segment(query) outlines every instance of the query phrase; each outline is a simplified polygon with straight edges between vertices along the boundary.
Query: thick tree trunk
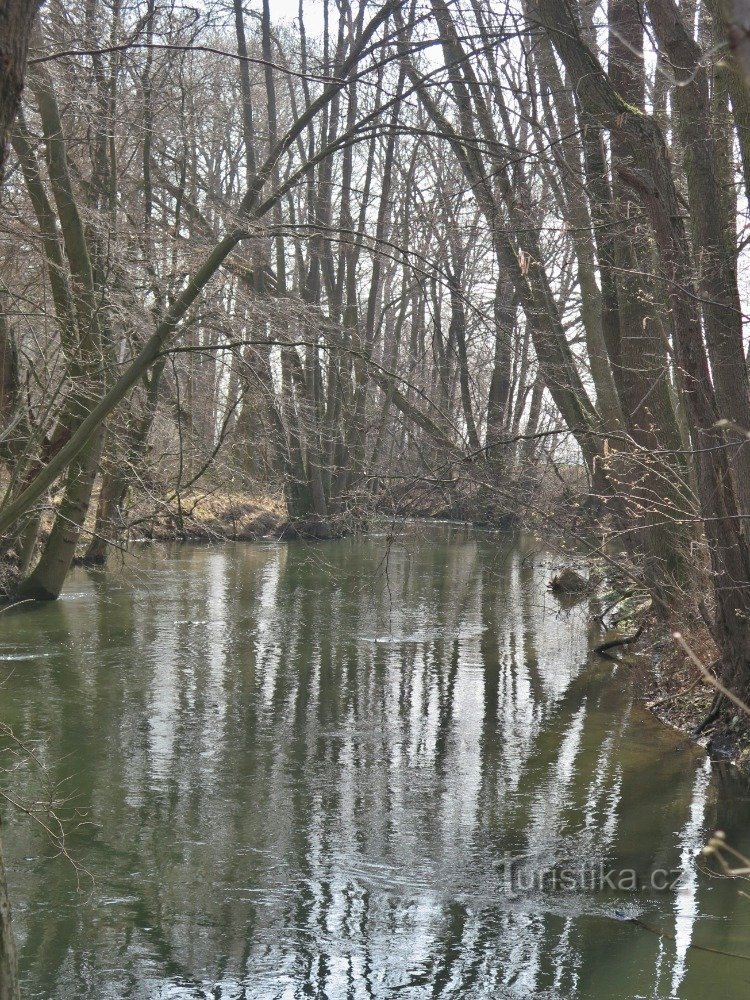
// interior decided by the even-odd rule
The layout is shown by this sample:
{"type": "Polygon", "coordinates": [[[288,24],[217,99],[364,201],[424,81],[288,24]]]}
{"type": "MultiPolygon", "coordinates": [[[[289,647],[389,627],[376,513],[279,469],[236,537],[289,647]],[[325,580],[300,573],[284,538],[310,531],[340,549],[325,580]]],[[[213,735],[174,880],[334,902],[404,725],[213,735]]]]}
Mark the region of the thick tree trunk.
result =
{"type": "MultiPolygon", "coordinates": [[[[650,588],[665,610],[680,601],[691,577],[683,523],[691,508],[685,509],[684,468],[672,452],[680,453],[681,441],[671,394],[668,355],[654,311],[656,295],[647,276],[651,259],[651,241],[638,232],[644,228],[634,223],[642,211],[637,197],[615,171],[612,186],[613,201],[609,208],[612,247],[614,255],[614,283],[616,292],[618,343],[616,377],[626,426],[638,447],[618,457],[618,478],[629,525],[645,557],[645,575],[650,588]]],[[[608,76],[615,90],[632,108],[644,109],[643,25],[637,0],[609,0],[609,51],[608,76]]],[[[616,164],[629,157],[628,138],[617,128],[610,133],[611,159],[616,164]]]]}
{"type": "Polygon", "coordinates": [[[116,465],[101,476],[101,487],[92,537],[82,561],[88,566],[101,566],[105,564],[110,545],[118,540],[122,533],[122,513],[129,486],[128,476],[116,465]]]}
{"type": "Polygon", "coordinates": [[[746,0],[714,0],[715,8],[723,22],[725,31],[732,51],[745,83],[746,88],[750,93],[750,3],[746,0]]]}
{"type": "Polygon", "coordinates": [[[18,985],[16,948],[12,925],[10,904],[7,888],[7,884],[2,851],[2,844],[0,840],[0,1000],[19,1000],[20,995],[18,985]]]}
{"type": "MultiPolygon", "coordinates": [[[[619,334],[618,330],[617,357],[609,350],[606,323],[609,318],[608,311],[617,302],[607,300],[606,280],[612,282],[612,274],[600,259],[601,291],[596,282],[596,236],[601,231],[603,236],[612,234],[610,221],[602,228],[593,226],[587,199],[581,196],[583,143],[592,141],[586,127],[580,129],[574,98],[563,80],[549,39],[543,37],[535,49],[543,98],[547,87],[557,115],[547,112],[548,129],[556,128],[560,140],[552,146],[560,168],[560,183],[565,193],[563,211],[570,226],[576,252],[578,276],[581,296],[581,318],[586,336],[587,354],[596,393],[597,407],[607,428],[614,431],[622,428],[624,421],[613,371],[615,360],[619,363],[619,334]]],[[[590,193],[593,210],[597,210],[596,187],[590,193]]],[[[528,4],[531,11],[536,10],[533,0],[528,4]]]]}
{"type": "Polygon", "coordinates": [[[56,514],[54,525],[37,565],[32,572],[20,585],[19,596],[25,599],[54,600],[59,597],[66,577],[72,564],[80,534],[88,509],[101,455],[104,434],[103,425],[100,425],[76,460],[69,467],[64,496],[56,514]]]}
{"type": "Polygon", "coordinates": [[[114,430],[115,435],[119,433],[125,446],[123,455],[117,453],[112,431],[109,438],[114,454],[107,456],[107,448],[102,465],[101,487],[92,539],[83,558],[84,563],[90,565],[103,565],[106,561],[109,546],[121,536],[123,527],[123,513],[133,470],[141,468],[147,448],[150,432],[154,421],[166,359],[162,358],[155,364],[150,377],[146,381],[146,393],[145,409],[139,419],[135,420],[130,407],[128,414],[114,430]]]}
{"type": "Polygon", "coordinates": [[[6,151],[8,134],[17,114],[24,83],[28,50],[34,20],[41,5],[41,0],[5,0],[0,9],[0,189],[4,183],[6,151]]]}
{"type": "MultiPolygon", "coordinates": [[[[38,0],[6,0],[0,11],[0,194],[4,183],[8,132],[16,117],[23,88],[29,42],[35,17],[41,4],[38,0]]],[[[19,1000],[16,953],[2,852],[0,842],[0,1000],[19,1000]]],[[[3,391],[3,428],[6,424],[7,387],[5,374],[10,375],[12,360],[5,337],[0,345],[3,369],[2,387],[3,391]]]]}
{"type": "Polygon", "coordinates": [[[737,254],[734,217],[728,211],[730,204],[722,192],[720,184],[719,161],[703,54],[684,23],[680,12],[672,0],[648,0],[651,19],[658,37],[680,79],[672,92],[687,181],[693,237],[694,261],[698,268],[698,282],[702,295],[704,323],[719,416],[738,425],[738,430],[730,429],[727,434],[733,443],[732,460],[741,515],[750,518],[750,445],[745,432],[750,430],[750,385],[744,353],[741,305],[737,280],[737,254]]]}

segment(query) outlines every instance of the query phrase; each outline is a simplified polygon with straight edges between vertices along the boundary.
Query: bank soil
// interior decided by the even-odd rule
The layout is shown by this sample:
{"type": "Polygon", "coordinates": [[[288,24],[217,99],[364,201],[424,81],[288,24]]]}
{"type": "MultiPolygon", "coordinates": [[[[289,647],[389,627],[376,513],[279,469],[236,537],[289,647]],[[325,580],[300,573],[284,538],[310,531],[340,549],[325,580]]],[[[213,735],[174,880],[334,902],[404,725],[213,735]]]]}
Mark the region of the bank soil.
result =
{"type": "Polygon", "coordinates": [[[600,639],[593,646],[594,653],[627,665],[638,699],[644,707],[661,721],[703,747],[713,759],[729,761],[750,777],[750,706],[745,713],[723,698],[698,664],[696,660],[714,677],[718,662],[718,648],[705,621],[695,612],[689,619],[667,622],[656,616],[645,592],[629,585],[626,577],[614,579],[614,589],[602,596],[596,575],[604,568],[599,561],[584,558],[552,575],[547,586],[565,608],[592,597],[592,617],[603,629],[600,639]],[[690,652],[686,652],[674,637],[677,631],[690,652]]]}
{"type": "MultiPolygon", "coordinates": [[[[636,648],[639,655],[633,665],[634,679],[641,701],[660,721],[686,735],[704,747],[712,758],[728,760],[750,777],[750,716],[731,705],[716,705],[717,691],[689,656],[678,645],[669,626],[657,621],[647,621],[636,648]]],[[[712,674],[718,655],[717,647],[707,627],[702,622],[679,630],[691,651],[712,674]]]]}

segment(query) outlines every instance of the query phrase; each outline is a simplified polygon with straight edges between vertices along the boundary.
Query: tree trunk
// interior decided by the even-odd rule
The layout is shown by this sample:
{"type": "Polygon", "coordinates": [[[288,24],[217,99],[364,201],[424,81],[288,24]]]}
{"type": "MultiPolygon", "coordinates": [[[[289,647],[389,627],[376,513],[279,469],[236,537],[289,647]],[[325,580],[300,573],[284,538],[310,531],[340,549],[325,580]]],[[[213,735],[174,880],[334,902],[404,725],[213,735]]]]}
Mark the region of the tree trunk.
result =
{"type": "Polygon", "coordinates": [[[721,652],[723,681],[745,699],[750,691],[750,593],[746,582],[750,579],[750,557],[743,534],[728,460],[726,439],[717,424],[718,414],[703,340],[700,316],[691,287],[692,264],[679,201],[663,138],[655,120],[631,107],[616,93],[593,53],[582,40],[565,0],[539,0],[541,19],[570,75],[583,107],[607,130],[621,130],[628,155],[627,162],[616,163],[614,167],[639,196],[649,219],[658,251],[673,321],[677,362],[683,373],[683,392],[698,451],[698,484],[704,528],[710,551],[716,607],[716,633],[721,652]]]}
{"type": "Polygon", "coordinates": [[[129,486],[128,476],[116,465],[102,475],[100,492],[93,535],[83,559],[84,564],[92,566],[101,566],[106,563],[109,546],[121,536],[122,524],[122,512],[129,486]]]}
{"type": "Polygon", "coordinates": [[[651,19],[658,37],[680,79],[672,92],[687,181],[693,237],[694,262],[698,267],[698,281],[702,296],[705,330],[719,416],[737,425],[739,429],[729,428],[728,435],[733,444],[732,458],[741,515],[750,518],[750,446],[745,432],[750,430],[750,385],[744,353],[741,305],[737,281],[737,254],[734,217],[727,211],[730,204],[722,194],[708,82],[702,53],[672,0],[648,0],[651,19]]]}
{"type": "MultiPolygon", "coordinates": [[[[5,313],[0,313],[0,433],[9,431],[13,419],[16,414],[19,394],[18,357],[14,335],[7,322],[5,313]]],[[[18,430],[9,437],[0,440],[0,459],[10,464],[14,460],[14,456],[18,449],[14,447],[13,440],[17,440],[18,430]]],[[[4,296],[0,307],[4,308],[4,296]]]]}
{"type": "Polygon", "coordinates": [[[730,47],[743,78],[746,89],[750,92],[750,5],[747,0],[715,0],[715,7],[723,22],[730,47]]]}
{"type": "Polygon", "coordinates": [[[448,277],[451,307],[451,335],[456,344],[458,364],[459,383],[463,414],[469,447],[475,452],[479,452],[480,444],[473,412],[466,334],[466,316],[464,302],[464,293],[460,283],[461,265],[448,277]]]}
{"type": "Polygon", "coordinates": [[[0,12],[0,105],[0,190],[4,184],[6,154],[8,133],[15,119],[23,89],[29,43],[35,18],[41,4],[41,0],[6,0],[0,12]]]}
{"type": "MultiPolygon", "coordinates": [[[[504,274],[497,279],[493,305],[495,328],[495,339],[492,376],[489,389],[486,416],[486,443],[488,447],[501,440],[508,432],[510,424],[511,368],[511,347],[516,329],[516,303],[512,284],[504,274]]],[[[504,466],[511,453],[507,445],[488,449],[488,459],[500,469],[504,466]]]]}
{"type": "MultiPolygon", "coordinates": [[[[4,183],[8,132],[14,121],[18,110],[24,81],[29,41],[35,17],[41,4],[39,0],[6,0],[0,15],[0,130],[0,194],[4,183]]],[[[0,845],[0,1000],[19,1000],[16,952],[1,844],[0,845]]],[[[2,354],[3,376],[10,358],[4,341],[0,346],[2,354]]],[[[5,377],[3,377],[3,406],[5,406],[5,377]]]]}
{"type": "Polygon", "coordinates": [[[0,840],[0,1000],[19,1000],[20,995],[19,990],[17,972],[17,959],[16,948],[12,925],[10,905],[7,888],[7,884],[2,851],[2,844],[0,840]]]}
{"type": "Polygon", "coordinates": [[[100,425],[76,460],[69,467],[64,496],[56,514],[54,525],[38,563],[30,575],[20,584],[19,595],[23,599],[54,600],[58,598],[74,557],[81,528],[85,520],[100,459],[104,435],[103,425],[100,425]]]}
{"type": "MultiPolygon", "coordinates": [[[[511,184],[505,157],[495,157],[492,152],[501,146],[486,114],[482,113],[481,124],[488,130],[480,142],[476,133],[472,94],[477,94],[477,87],[469,87],[461,73],[471,73],[470,60],[459,42],[445,5],[435,1],[445,59],[451,71],[451,82],[460,119],[460,133],[451,123],[426,87],[423,77],[411,63],[405,61],[407,72],[429,116],[451,145],[492,232],[499,265],[512,279],[531,331],[538,362],[548,391],[577,441],[592,476],[600,477],[600,443],[593,433],[601,421],[586,392],[568,341],[544,265],[537,224],[532,214],[528,184],[519,178],[511,184]],[[518,246],[509,239],[507,223],[500,206],[500,197],[505,205],[518,246]],[[483,162],[481,150],[486,146],[491,162],[483,162]]],[[[406,60],[406,41],[402,23],[401,47],[406,60]]]]}

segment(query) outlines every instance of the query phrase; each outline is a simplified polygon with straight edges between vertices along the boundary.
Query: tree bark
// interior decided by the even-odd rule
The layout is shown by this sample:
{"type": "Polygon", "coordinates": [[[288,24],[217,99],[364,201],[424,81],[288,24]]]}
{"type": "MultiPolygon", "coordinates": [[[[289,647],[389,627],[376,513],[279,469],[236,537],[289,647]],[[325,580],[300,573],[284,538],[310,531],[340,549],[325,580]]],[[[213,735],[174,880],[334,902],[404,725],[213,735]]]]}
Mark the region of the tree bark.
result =
{"type": "Polygon", "coordinates": [[[716,7],[723,22],[729,45],[743,78],[746,89],[750,92],[750,3],[746,0],[715,0],[716,7]]]}
{"type": "Polygon", "coordinates": [[[36,14],[41,6],[42,0],[5,0],[0,9],[0,190],[4,184],[8,133],[16,117],[24,84],[29,43],[36,14]]]}
{"type": "Polygon", "coordinates": [[[13,932],[11,910],[7,887],[7,883],[2,850],[2,844],[0,840],[0,1000],[19,1000],[20,994],[18,985],[16,945],[13,932]]]}
{"type": "Polygon", "coordinates": [[[727,454],[727,441],[717,423],[718,415],[702,333],[700,316],[691,287],[693,270],[688,239],[663,137],[655,121],[625,102],[613,88],[597,59],[582,39],[565,0],[540,0],[539,8],[542,21],[570,75],[583,107],[607,130],[619,130],[626,143],[628,161],[615,164],[615,169],[637,194],[649,219],[658,251],[674,325],[676,359],[683,373],[683,392],[698,451],[698,484],[704,528],[710,551],[716,607],[716,632],[721,652],[723,681],[743,698],[750,692],[750,593],[746,584],[750,577],[750,558],[743,534],[727,454]]]}
{"type": "Polygon", "coordinates": [[[721,191],[718,156],[708,82],[701,49],[694,40],[673,0],[649,0],[648,5],[655,31],[679,79],[672,92],[687,182],[693,238],[694,262],[698,267],[698,283],[702,295],[705,330],[719,415],[742,428],[728,431],[728,436],[733,443],[732,458],[741,515],[750,519],[750,445],[744,432],[750,431],[750,385],[744,353],[741,305],[737,281],[737,254],[734,219],[727,211],[729,204],[721,191]]]}
{"type": "MultiPolygon", "coordinates": [[[[29,42],[35,18],[42,0],[6,0],[0,11],[0,197],[4,183],[8,134],[17,114],[24,82],[29,42]]],[[[16,950],[11,921],[11,914],[1,844],[0,845],[0,1000],[18,1000],[19,995],[16,950]]],[[[9,347],[4,340],[0,345],[3,367],[3,407],[6,403],[5,384],[6,365],[10,374],[11,359],[9,347]]]]}
{"type": "Polygon", "coordinates": [[[19,586],[19,596],[23,599],[46,600],[56,600],[60,594],[74,557],[79,536],[86,517],[99,464],[104,436],[104,428],[102,423],[89,440],[83,450],[69,468],[63,498],[57,511],[53,527],[38,563],[32,572],[19,586]]]}

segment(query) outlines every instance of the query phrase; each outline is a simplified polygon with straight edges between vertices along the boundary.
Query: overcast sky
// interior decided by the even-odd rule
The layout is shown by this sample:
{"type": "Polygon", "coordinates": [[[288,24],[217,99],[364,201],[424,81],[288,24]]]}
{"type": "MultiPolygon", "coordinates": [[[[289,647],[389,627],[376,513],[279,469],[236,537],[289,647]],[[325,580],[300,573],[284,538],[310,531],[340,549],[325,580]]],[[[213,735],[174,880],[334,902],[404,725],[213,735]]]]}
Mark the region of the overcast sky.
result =
{"type": "MultiPolygon", "coordinates": [[[[323,19],[323,0],[303,0],[303,6],[305,26],[308,33],[313,34],[322,31],[323,19]]],[[[299,0],[271,0],[270,4],[271,18],[274,23],[286,22],[294,20],[298,17],[299,5],[299,0]]],[[[337,18],[337,12],[332,3],[329,9],[332,23],[337,18]]],[[[250,7],[260,9],[261,5],[260,0],[252,0],[250,7]]]]}

